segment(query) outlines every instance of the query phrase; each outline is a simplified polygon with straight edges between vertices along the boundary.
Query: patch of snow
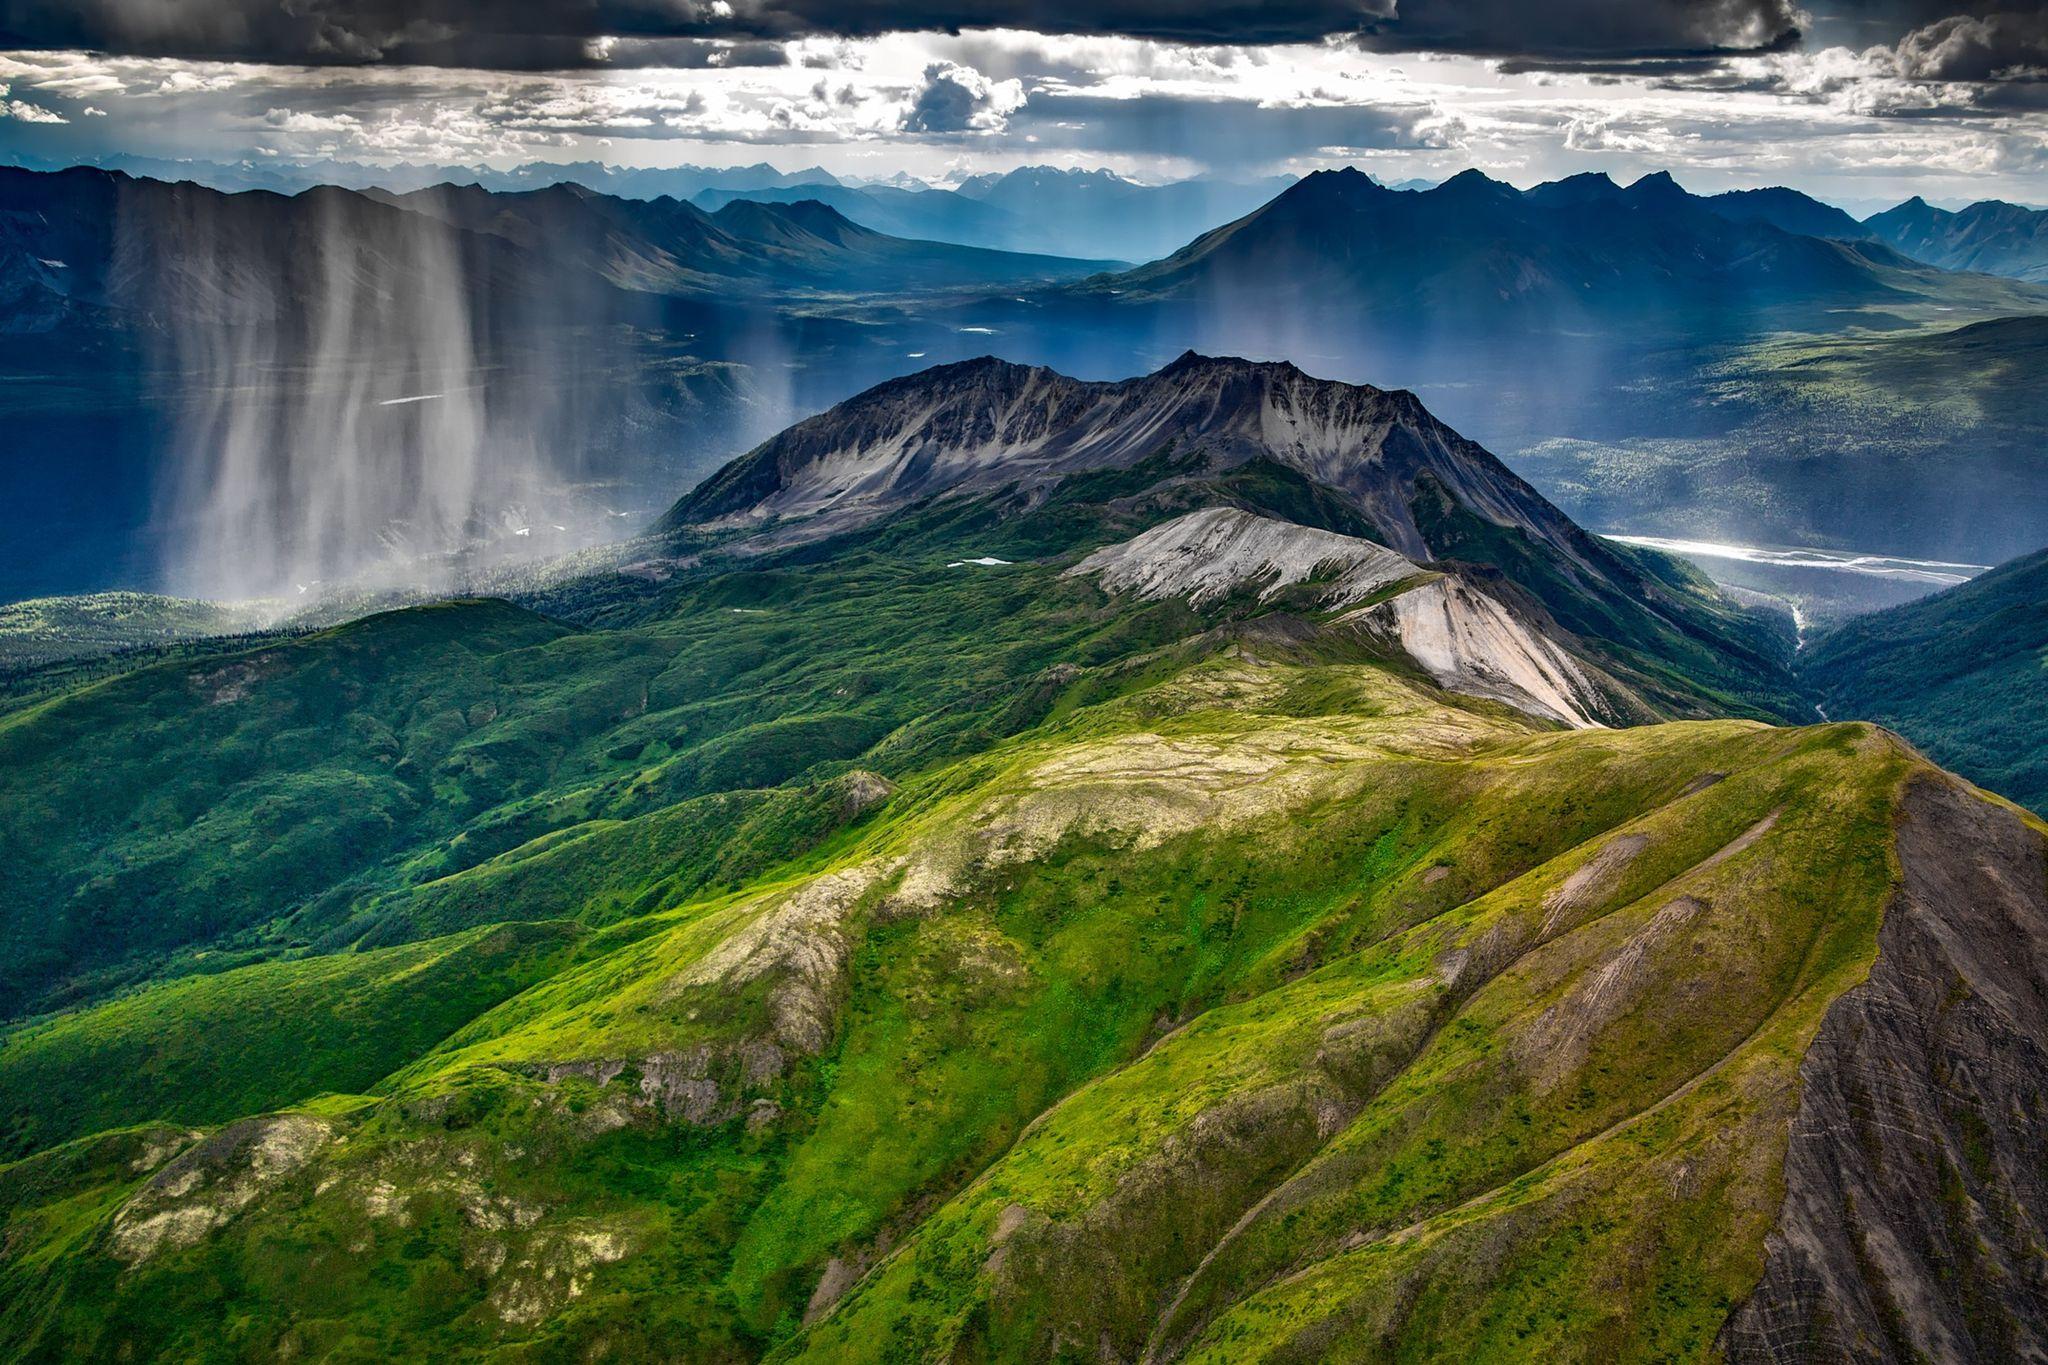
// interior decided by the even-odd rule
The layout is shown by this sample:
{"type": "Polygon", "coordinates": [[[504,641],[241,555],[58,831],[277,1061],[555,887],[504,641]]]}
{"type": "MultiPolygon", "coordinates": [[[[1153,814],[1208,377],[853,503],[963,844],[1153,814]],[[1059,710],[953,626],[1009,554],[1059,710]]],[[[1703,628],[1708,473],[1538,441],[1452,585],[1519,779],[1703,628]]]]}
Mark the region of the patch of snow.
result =
{"type": "Polygon", "coordinates": [[[945,567],[952,568],[971,566],[981,566],[988,567],[1009,565],[1011,561],[989,556],[958,560],[948,563],[945,567]]]}
{"type": "Polygon", "coordinates": [[[964,326],[957,329],[961,333],[988,335],[996,335],[996,329],[985,326],[964,326]]]}
{"type": "Polygon", "coordinates": [[[1184,598],[1197,607],[1243,588],[1258,586],[1262,602],[1288,586],[1315,578],[1329,580],[1319,600],[1330,607],[1354,604],[1378,590],[1421,572],[1413,562],[1373,542],[1229,508],[1211,508],[1181,516],[1125,542],[1098,550],[1067,571],[1069,575],[1099,574],[1102,587],[1111,592],[1134,590],[1147,599],[1184,598]]]}

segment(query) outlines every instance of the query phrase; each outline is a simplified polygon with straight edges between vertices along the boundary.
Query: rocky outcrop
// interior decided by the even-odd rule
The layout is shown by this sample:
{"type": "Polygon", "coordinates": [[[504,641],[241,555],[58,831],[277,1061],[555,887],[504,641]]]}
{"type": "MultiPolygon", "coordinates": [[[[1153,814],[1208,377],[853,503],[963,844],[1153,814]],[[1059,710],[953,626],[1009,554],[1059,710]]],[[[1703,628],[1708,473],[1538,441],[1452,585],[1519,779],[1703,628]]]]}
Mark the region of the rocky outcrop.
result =
{"type": "Polygon", "coordinates": [[[774,1041],[802,1055],[819,1055],[825,1050],[853,942],[848,922],[868,894],[890,870],[879,864],[863,864],[813,878],[722,942],[669,985],[670,994],[709,988],[731,992],[763,978],[770,982],[767,1000],[774,1041]]]}
{"type": "Polygon", "coordinates": [[[705,1044],[687,1050],[655,1052],[633,1059],[619,1058],[544,1064],[530,1070],[551,1086],[576,1078],[604,1088],[625,1077],[643,1110],[694,1127],[715,1127],[747,1114],[751,1123],[773,1121],[780,1109],[768,1095],[784,1077],[788,1059],[780,1046],[756,1037],[716,1046],[705,1044]]]}
{"type": "Polygon", "coordinates": [[[327,1120],[302,1114],[287,1113],[237,1121],[187,1149],[148,1180],[116,1215],[111,1228],[112,1249],[117,1257],[133,1264],[161,1252],[194,1245],[250,1207],[269,1186],[302,1170],[335,1136],[335,1126],[327,1120]]]}
{"type": "Polygon", "coordinates": [[[1903,883],[1887,909],[1870,977],[1834,1004],[1801,1067],[1802,1098],[1785,1164],[1785,1196],[1778,1224],[1767,1240],[1764,1277],[1724,1327],[1721,1345],[1733,1362],[2048,1360],[2048,870],[2043,837],[2018,815],[1944,778],[1922,774],[1905,793],[1897,848],[1903,883]]]}
{"type": "Polygon", "coordinates": [[[1347,618],[1394,642],[1436,682],[1451,691],[1498,700],[1522,710],[1578,728],[1597,728],[1608,706],[1592,673],[1559,645],[1523,622],[1495,599],[1454,577],[1437,578],[1347,618]]]}
{"type": "Polygon", "coordinates": [[[853,769],[835,780],[836,808],[841,819],[850,821],[858,818],[885,803],[894,792],[894,785],[877,773],[864,769],[853,769]]]}
{"type": "Polygon", "coordinates": [[[1069,576],[1096,575],[1103,588],[1111,593],[1132,591],[1149,600],[1182,598],[1199,607],[1249,589],[1263,601],[1294,585],[1315,580],[1317,604],[1330,608],[1354,604],[1382,589],[1423,573],[1413,562],[1367,540],[1252,514],[1235,508],[1215,507],[1181,516],[1121,543],[1099,549],[1068,571],[1069,576]]]}
{"type": "Polygon", "coordinates": [[[1612,708],[1604,693],[1621,689],[1609,680],[1604,689],[1593,669],[1489,595],[1454,576],[1430,576],[1419,565],[1372,542],[1220,506],[1188,514],[1090,554],[1067,572],[1069,576],[1095,576],[1106,592],[1131,592],[1150,600],[1181,598],[1199,608],[1241,593],[1254,593],[1261,603],[1302,584],[1314,607],[1336,610],[1408,584],[1394,596],[1341,618],[1404,653],[1439,685],[1453,691],[1505,702],[1525,712],[1579,728],[1597,727],[1612,708]]]}

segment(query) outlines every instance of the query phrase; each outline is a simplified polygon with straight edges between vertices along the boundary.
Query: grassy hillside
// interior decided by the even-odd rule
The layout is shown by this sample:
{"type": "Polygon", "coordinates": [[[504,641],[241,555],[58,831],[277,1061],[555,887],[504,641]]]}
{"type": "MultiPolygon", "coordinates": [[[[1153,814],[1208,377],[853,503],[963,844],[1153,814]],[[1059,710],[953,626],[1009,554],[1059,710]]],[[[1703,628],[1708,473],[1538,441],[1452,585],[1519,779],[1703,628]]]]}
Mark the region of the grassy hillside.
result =
{"type": "Polygon", "coordinates": [[[155,1118],[189,1124],[218,1123],[329,1091],[362,1090],[486,1010],[557,970],[569,960],[582,934],[575,925],[552,921],[498,926],[397,948],[266,963],[166,981],[115,1001],[0,1034],[0,1112],[8,1117],[0,1151],[22,1155],[92,1132],[155,1118]]]}
{"type": "Polygon", "coordinates": [[[797,566],[702,579],[638,602],[639,628],[581,632],[499,602],[457,603],[381,616],[234,657],[168,661],[0,716],[0,764],[7,772],[0,880],[0,1011],[15,1013],[113,990],[194,953],[256,954],[423,936],[519,913],[548,919],[576,910],[549,881],[516,911],[454,911],[466,890],[439,882],[472,869],[499,889],[572,862],[585,891],[648,888],[631,867],[607,874],[584,851],[630,862],[638,844],[673,877],[677,842],[696,848],[702,877],[740,875],[823,835],[817,812],[751,798],[680,808],[691,797],[771,788],[806,771],[860,758],[888,772],[935,752],[975,745],[1030,718],[1032,674],[1052,665],[1117,657],[1187,629],[1185,610],[1110,612],[1092,590],[1036,565],[1000,571],[947,569],[939,551],[835,565],[829,573],[797,566]],[[481,867],[542,837],[603,835],[573,858],[481,867]]]}
{"type": "MultiPolygon", "coordinates": [[[[1908,784],[1952,782],[1876,727],[1709,719],[1575,732],[1432,684],[1417,662],[1301,585],[1267,602],[1245,587],[1210,605],[1119,597],[1065,571],[1080,546],[1131,533],[1220,490],[1138,474],[1020,509],[943,501],[824,546],[708,569],[679,553],[537,598],[578,623],[487,600],[395,612],[233,655],[166,659],[0,716],[0,907],[10,1028],[0,1034],[0,1352],[13,1358],[906,1360],[1713,1359],[1723,1324],[1763,1278],[1809,1057],[1833,1008],[1870,975],[1900,893],[1908,784]]],[[[1700,711],[1741,703],[1685,676],[1704,639],[1676,631],[1606,644],[1636,687],[1700,711]]],[[[1963,1205],[2007,1208],[2017,1186],[1989,1156],[1954,1175],[1963,1205]]],[[[1640,569],[1734,638],[1697,582],[1646,555],[1640,569]]],[[[1527,575],[1543,563],[1468,526],[1459,551],[1527,575]]],[[[2026,857],[2044,857],[2043,830],[1969,794],[2026,857]]],[[[1996,1153],[2011,1110],[1956,1098],[1996,1153]]],[[[1303,515],[1335,511],[1287,484],[1303,515]]]]}
{"type": "MultiPolygon", "coordinates": [[[[1097,690],[1122,688],[1148,651],[1197,636],[1202,622],[1180,603],[1108,603],[1092,585],[1060,577],[1073,554],[1213,498],[1329,520],[1343,511],[1303,480],[1259,464],[1201,483],[1153,467],[1077,480],[1027,516],[988,501],[941,502],[849,537],[718,571],[659,562],[538,594],[536,604],[588,623],[583,629],[498,601],[455,602],[385,614],[237,654],[180,655],[0,714],[0,1018],[82,1002],[205,959],[209,970],[275,954],[405,941],[515,917],[606,922],[628,908],[743,879],[822,841],[851,813],[830,793],[760,795],[788,783],[818,785],[859,766],[888,780],[947,756],[976,751],[1097,690]]],[[[1790,714],[1799,710],[1766,633],[1661,559],[1637,565],[1680,610],[1570,617],[1640,691],[1674,714],[1790,714]]],[[[1561,604],[1573,593],[1526,543],[1477,539],[1459,555],[1503,562],[1561,604]]]]}
{"type": "MultiPolygon", "coordinates": [[[[1862,974],[1891,879],[1886,828],[1910,756],[1863,726],[1786,731],[1733,721],[1563,734],[1422,688],[1371,663],[1285,658],[1249,639],[1091,704],[1064,706],[989,750],[909,774],[877,815],[832,854],[629,919],[350,1099],[324,1099],[109,1168],[88,1140],[0,1168],[11,1228],[0,1332],[16,1351],[408,1355],[509,1347],[550,1356],[1045,1359],[1107,1338],[1127,1358],[1153,1339],[1193,1358],[1288,1358],[1309,1341],[1394,1338],[1406,1353],[1543,1357],[1588,1340],[1624,1355],[1699,1356],[1759,1268],[1798,1061],[1828,1002],[1862,974]],[[1426,1275],[1442,1302],[1376,1290],[1426,1275]]],[[[25,1036],[119,1030],[166,996],[148,992],[25,1036]]],[[[93,1121],[126,1125],[161,1116],[151,1096],[107,1097],[93,1121]]],[[[216,997],[263,972],[325,980],[328,959],[206,978],[216,997]]],[[[346,1073],[303,1076],[306,1102],[346,1073]]]]}
{"type": "Polygon", "coordinates": [[[1916,603],[1855,619],[1819,638],[1802,658],[1802,672],[1829,714],[1866,717],[1897,729],[1936,761],[2005,796],[2039,810],[2048,809],[2048,550],[2010,562],[1964,585],[1916,603]]]}

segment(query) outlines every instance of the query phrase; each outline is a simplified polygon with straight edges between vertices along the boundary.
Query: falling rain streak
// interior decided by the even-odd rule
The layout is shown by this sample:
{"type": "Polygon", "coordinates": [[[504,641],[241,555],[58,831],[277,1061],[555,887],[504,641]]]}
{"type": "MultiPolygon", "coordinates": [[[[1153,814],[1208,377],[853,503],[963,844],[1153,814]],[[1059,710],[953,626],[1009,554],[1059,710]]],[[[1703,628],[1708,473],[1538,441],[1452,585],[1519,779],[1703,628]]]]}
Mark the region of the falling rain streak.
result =
{"type": "MultiPolygon", "coordinates": [[[[475,301],[477,258],[464,233],[434,219],[328,195],[281,251],[248,252],[233,220],[190,224],[188,241],[214,245],[170,284],[162,316],[171,319],[167,357],[184,393],[177,426],[178,466],[168,491],[168,521],[179,530],[166,578],[179,591],[221,600],[281,595],[309,583],[446,588],[458,582],[466,556],[528,519],[520,507],[556,482],[535,449],[536,407],[546,397],[527,384],[509,412],[486,402],[488,372],[475,301]]],[[[201,203],[191,211],[227,219],[235,210],[201,203]]]]}

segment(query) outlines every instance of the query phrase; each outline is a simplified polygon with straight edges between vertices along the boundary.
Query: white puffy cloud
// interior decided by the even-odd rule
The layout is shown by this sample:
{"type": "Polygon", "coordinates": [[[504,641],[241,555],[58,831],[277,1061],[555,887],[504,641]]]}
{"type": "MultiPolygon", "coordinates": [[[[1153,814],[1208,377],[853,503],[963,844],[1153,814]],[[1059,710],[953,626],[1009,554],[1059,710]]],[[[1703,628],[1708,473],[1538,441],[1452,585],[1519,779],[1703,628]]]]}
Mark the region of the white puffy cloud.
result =
{"type": "Polygon", "coordinates": [[[0,119],[9,119],[24,123],[43,124],[64,124],[69,121],[58,113],[22,99],[10,99],[11,86],[0,82],[0,119]]]}

